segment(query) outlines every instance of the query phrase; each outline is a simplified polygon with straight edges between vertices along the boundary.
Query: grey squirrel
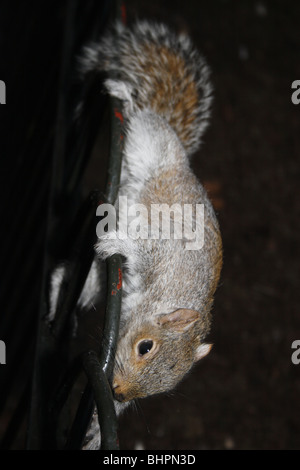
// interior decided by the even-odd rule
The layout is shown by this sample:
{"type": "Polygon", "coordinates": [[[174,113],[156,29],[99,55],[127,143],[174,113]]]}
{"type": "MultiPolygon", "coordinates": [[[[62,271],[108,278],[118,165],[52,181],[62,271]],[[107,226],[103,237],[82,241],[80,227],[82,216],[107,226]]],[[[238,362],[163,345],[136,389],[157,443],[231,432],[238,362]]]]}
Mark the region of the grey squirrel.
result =
{"type": "MultiPolygon", "coordinates": [[[[129,29],[119,22],[98,42],[85,47],[81,62],[81,71],[84,78],[89,72],[101,71],[107,74],[105,86],[108,93],[122,100],[126,126],[125,138],[119,196],[127,197],[128,204],[141,204],[150,211],[153,204],[175,205],[182,209],[186,203],[194,207],[198,204],[204,205],[204,243],[200,249],[187,249],[188,242],[185,238],[153,239],[122,237],[114,230],[100,236],[95,248],[97,256],[103,260],[117,252],[124,256],[123,298],[121,313],[121,322],[112,385],[115,399],[121,404],[139,398],[171,390],[178,384],[196,362],[210,352],[211,345],[205,343],[205,338],[210,329],[213,296],[218,284],[222,263],[222,245],[219,227],[212,205],[204,189],[190,168],[190,156],[199,147],[203,133],[208,125],[212,95],[209,69],[203,57],[194,49],[189,38],[183,34],[177,36],[164,25],[139,20],[129,29]],[[118,78],[109,78],[112,71],[118,78]]],[[[98,289],[96,271],[94,265],[80,298],[83,305],[88,305],[98,289]]],[[[58,287],[59,279],[52,284],[58,287]]],[[[195,223],[195,210],[192,217],[195,223]]]]}

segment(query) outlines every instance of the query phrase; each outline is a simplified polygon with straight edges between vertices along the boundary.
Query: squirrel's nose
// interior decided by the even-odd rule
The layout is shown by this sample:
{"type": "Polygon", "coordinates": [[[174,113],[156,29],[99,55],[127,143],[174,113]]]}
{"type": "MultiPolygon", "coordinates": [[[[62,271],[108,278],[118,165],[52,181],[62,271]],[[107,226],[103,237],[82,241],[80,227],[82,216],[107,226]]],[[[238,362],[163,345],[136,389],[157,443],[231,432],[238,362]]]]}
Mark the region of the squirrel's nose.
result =
{"type": "Polygon", "coordinates": [[[117,401],[122,402],[125,400],[125,397],[123,393],[120,393],[120,385],[119,385],[116,383],[114,383],[113,386],[113,393],[114,397],[117,401]]]}
{"type": "Polygon", "coordinates": [[[122,393],[118,393],[114,392],[114,396],[116,400],[120,402],[124,402],[125,400],[125,398],[123,394],[122,393]]]}

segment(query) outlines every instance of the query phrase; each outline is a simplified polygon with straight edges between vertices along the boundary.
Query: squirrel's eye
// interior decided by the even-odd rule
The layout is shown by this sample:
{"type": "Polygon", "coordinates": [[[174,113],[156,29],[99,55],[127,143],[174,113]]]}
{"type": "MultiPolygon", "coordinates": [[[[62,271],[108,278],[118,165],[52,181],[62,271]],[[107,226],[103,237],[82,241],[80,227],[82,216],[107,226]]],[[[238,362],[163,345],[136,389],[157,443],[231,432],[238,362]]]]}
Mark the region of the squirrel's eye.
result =
{"type": "Polygon", "coordinates": [[[152,348],[153,344],[153,341],[151,340],[145,340],[140,343],[138,347],[138,351],[140,355],[144,355],[148,353],[152,348]]]}

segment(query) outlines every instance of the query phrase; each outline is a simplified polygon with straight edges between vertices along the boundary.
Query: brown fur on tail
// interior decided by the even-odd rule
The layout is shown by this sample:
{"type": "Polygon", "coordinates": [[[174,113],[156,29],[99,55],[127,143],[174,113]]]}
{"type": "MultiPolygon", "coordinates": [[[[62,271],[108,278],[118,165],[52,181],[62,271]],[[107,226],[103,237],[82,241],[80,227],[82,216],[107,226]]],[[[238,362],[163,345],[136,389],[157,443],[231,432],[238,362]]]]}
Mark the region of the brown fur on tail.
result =
{"type": "Polygon", "coordinates": [[[209,69],[203,57],[194,49],[189,38],[184,35],[176,35],[164,25],[142,21],[137,23],[130,29],[124,27],[121,23],[117,23],[111,32],[106,35],[99,43],[93,44],[86,48],[81,62],[83,73],[93,70],[105,71],[109,74],[113,72],[119,80],[124,82],[129,86],[134,109],[142,109],[149,108],[166,119],[175,131],[189,154],[198,149],[203,134],[209,122],[212,89],[209,69]]]}

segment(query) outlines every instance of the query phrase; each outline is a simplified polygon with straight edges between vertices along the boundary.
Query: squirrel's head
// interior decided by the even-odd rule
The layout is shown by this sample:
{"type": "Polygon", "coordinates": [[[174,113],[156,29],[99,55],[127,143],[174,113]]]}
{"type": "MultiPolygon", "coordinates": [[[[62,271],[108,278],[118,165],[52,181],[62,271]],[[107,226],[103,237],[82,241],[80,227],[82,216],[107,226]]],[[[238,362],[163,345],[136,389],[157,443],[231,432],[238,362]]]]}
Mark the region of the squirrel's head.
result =
{"type": "Polygon", "coordinates": [[[201,320],[200,313],[190,309],[179,309],[170,313],[155,315],[146,323],[137,328],[129,327],[119,341],[117,349],[113,381],[113,389],[115,398],[121,402],[169,391],[174,388],[191,368],[193,364],[209,353],[212,345],[200,342],[201,320]]]}

